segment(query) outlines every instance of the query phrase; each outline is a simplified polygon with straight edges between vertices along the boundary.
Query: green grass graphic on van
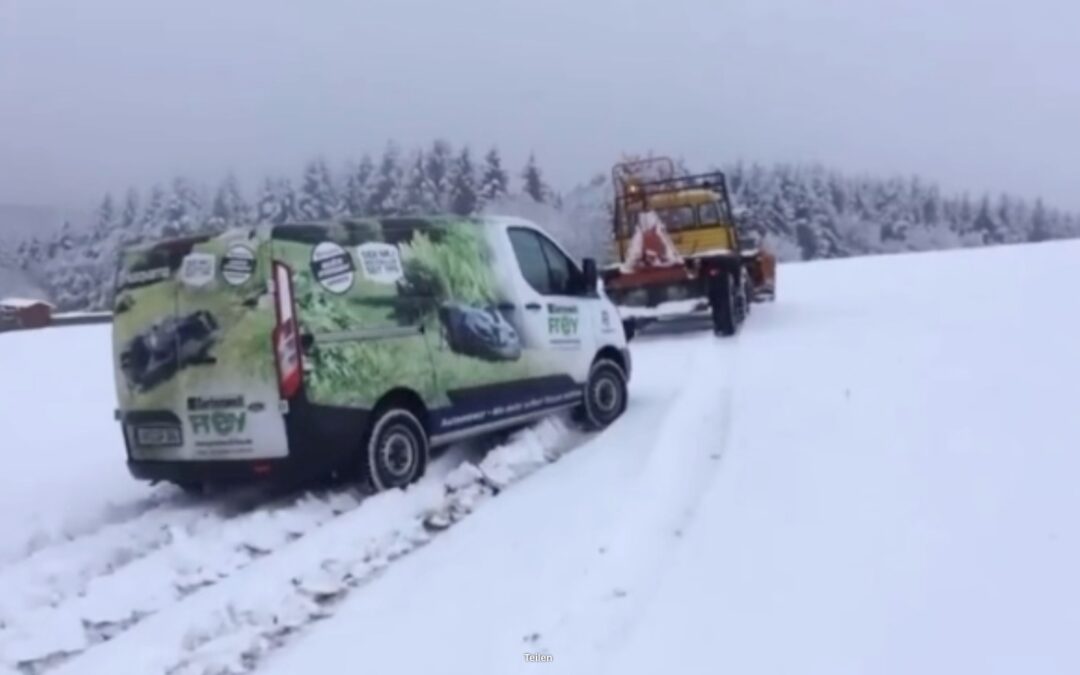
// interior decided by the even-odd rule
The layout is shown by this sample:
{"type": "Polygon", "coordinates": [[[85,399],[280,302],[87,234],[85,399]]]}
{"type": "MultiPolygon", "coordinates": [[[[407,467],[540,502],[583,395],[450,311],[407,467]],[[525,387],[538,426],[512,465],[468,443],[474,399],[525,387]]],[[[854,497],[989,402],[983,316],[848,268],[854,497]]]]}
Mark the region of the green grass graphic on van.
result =
{"type": "Polygon", "coordinates": [[[302,331],[315,336],[315,347],[307,356],[305,386],[309,399],[320,404],[368,408],[385,392],[388,381],[414,390],[434,405],[449,404],[446,391],[524,378],[541,373],[547,360],[523,344],[508,320],[495,309],[502,300],[493,271],[495,262],[483,227],[468,219],[443,218],[387,221],[345,221],[333,225],[292,225],[274,229],[274,257],[293,269],[294,289],[302,331]],[[467,329],[499,337],[493,345],[469,343],[457,336],[467,329]]]}
{"type": "Polygon", "coordinates": [[[114,349],[122,398],[135,408],[172,408],[182,396],[179,387],[197,390],[205,383],[211,391],[214,383],[229,383],[239,390],[254,384],[272,385],[276,375],[268,337],[273,326],[273,310],[264,270],[268,269],[270,246],[234,232],[214,238],[196,238],[170,247],[160,246],[128,252],[121,261],[120,282],[115,304],[114,349]],[[238,258],[241,265],[226,275],[223,264],[238,258]],[[192,358],[178,359],[178,352],[196,350],[192,358]],[[191,326],[207,329],[193,338],[191,326]]]}
{"type": "Polygon", "coordinates": [[[497,299],[495,282],[491,270],[493,262],[478,228],[468,223],[450,223],[442,233],[437,245],[427,232],[417,232],[409,243],[400,245],[401,255],[404,265],[403,293],[432,296],[438,303],[452,299],[478,306],[490,304],[497,299]]]}
{"type": "Polygon", "coordinates": [[[116,303],[114,346],[121,397],[131,408],[176,410],[184,405],[186,392],[231,393],[275,390],[277,377],[270,340],[276,319],[268,279],[273,259],[291,267],[300,333],[315,338],[305,358],[304,391],[312,403],[368,409],[392,386],[412,389],[434,407],[449,405],[452,391],[548,375],[558,371],[557,359],[541,346],[525,343],[519,316],[499,308],[508,301],[494,271],[501,266],[490,240],[492,230],[469,218],[449,218],[350,220],[231,231],[222,235],[167,242],[124,254],[116,303]]]}

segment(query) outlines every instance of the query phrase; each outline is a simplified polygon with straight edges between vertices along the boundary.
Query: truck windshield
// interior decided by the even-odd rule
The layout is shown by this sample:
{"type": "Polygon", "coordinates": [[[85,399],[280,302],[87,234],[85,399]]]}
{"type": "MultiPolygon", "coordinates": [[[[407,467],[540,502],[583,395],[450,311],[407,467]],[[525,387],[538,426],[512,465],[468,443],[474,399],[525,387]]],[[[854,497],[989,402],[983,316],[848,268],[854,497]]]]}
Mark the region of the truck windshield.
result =
{"type": "Polygon", "coordinates": [[[721,213],[716,202],[711,202],[699,205],[699,219],[702,224],[707,226],[720,224],[721,220],[721,213]]]}
{"type": "Polygon", "coordinates": [[[691,205],[671,208],[657,210],[657,214],[663,222],[666,228],[670,232],[674,232],[688,229],[692,229],[698,225],[694,209],[691,205]]]}

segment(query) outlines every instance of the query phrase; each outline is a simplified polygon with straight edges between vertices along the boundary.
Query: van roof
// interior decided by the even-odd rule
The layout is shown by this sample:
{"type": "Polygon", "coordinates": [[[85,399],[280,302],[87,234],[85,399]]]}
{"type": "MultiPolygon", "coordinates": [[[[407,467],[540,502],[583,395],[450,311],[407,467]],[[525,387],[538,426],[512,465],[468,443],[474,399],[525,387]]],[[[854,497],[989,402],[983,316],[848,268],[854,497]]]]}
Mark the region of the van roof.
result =
{"type": "Polygon", "coordinates": [[[535,222],[517,216],[490,214],[467,216],[457,216],[450,214],[426,214],[412,216],[398,215],[374,217],[346,217],[318,220],[293,220],[273,227],[289,228],[294,227],[326,227],[346,223],[380,222],[384,227],[406,226],[413,228],[436,227],[449,221],[474,223],[479,227],[494,227],[502,229],[517,226],[543,228],[535,222]]]}
{"type": "Polygon", "coordinates": [[[544,229],[539,224],[519,216],[487,214],[464,217],[445,214],[406,216],[402,215],[373,217],[344,217],[316,220],[295,219],[276,225],[263,224],[239,226],[220,232],[201,234],[142,242],[126,247],[126,251],[139,252],[189,243],[198,243],[223,234],[253,233],[265,229],[268,233],[278,228],[301,227],[326,227],[344,223],[356,223],[377,221],[385,225],[408,224],[413,227],[436,226],[440,223],[450,220],[473,222],[480,226],[496,227],[502,229],[517,226],[530,227],[544,229]]]}

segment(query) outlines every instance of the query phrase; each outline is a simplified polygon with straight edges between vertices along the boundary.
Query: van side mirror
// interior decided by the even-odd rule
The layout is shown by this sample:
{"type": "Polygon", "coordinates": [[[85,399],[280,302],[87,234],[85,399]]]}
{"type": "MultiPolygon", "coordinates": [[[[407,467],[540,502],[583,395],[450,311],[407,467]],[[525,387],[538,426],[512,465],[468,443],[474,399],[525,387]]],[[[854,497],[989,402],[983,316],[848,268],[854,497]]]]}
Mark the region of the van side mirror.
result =
{"type": "Polygon", "coordinates": [[[582,292],[586,295],[591,295],[595,293],[598,285],[598,273],[596,260],[592,258],[584,258],[582,266],[583,274],[583,287],[582,292]]]}

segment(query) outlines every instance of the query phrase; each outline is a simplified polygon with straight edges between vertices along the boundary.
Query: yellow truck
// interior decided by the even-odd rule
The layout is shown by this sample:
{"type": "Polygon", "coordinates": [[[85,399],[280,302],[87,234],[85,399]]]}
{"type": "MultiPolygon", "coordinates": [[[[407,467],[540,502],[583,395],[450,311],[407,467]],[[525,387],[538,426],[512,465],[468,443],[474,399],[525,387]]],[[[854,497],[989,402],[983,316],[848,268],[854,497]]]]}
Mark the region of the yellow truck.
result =
{"type": "Polygon", "coordinates": [[[632,336],[640,326],[662,317],[699,313],[707,309],[716,335],[730,336],[738,332],[754,302],[774,301],[776,288],[776,256],[757,245],[735,225],[724,174],[718,171],[695,175],[679,175],[669,157],[619,163],[612,169],[615,194],[613,230],[618,262],[601,270],[606,292],[619,308],[628,336],[632,336]]]}

